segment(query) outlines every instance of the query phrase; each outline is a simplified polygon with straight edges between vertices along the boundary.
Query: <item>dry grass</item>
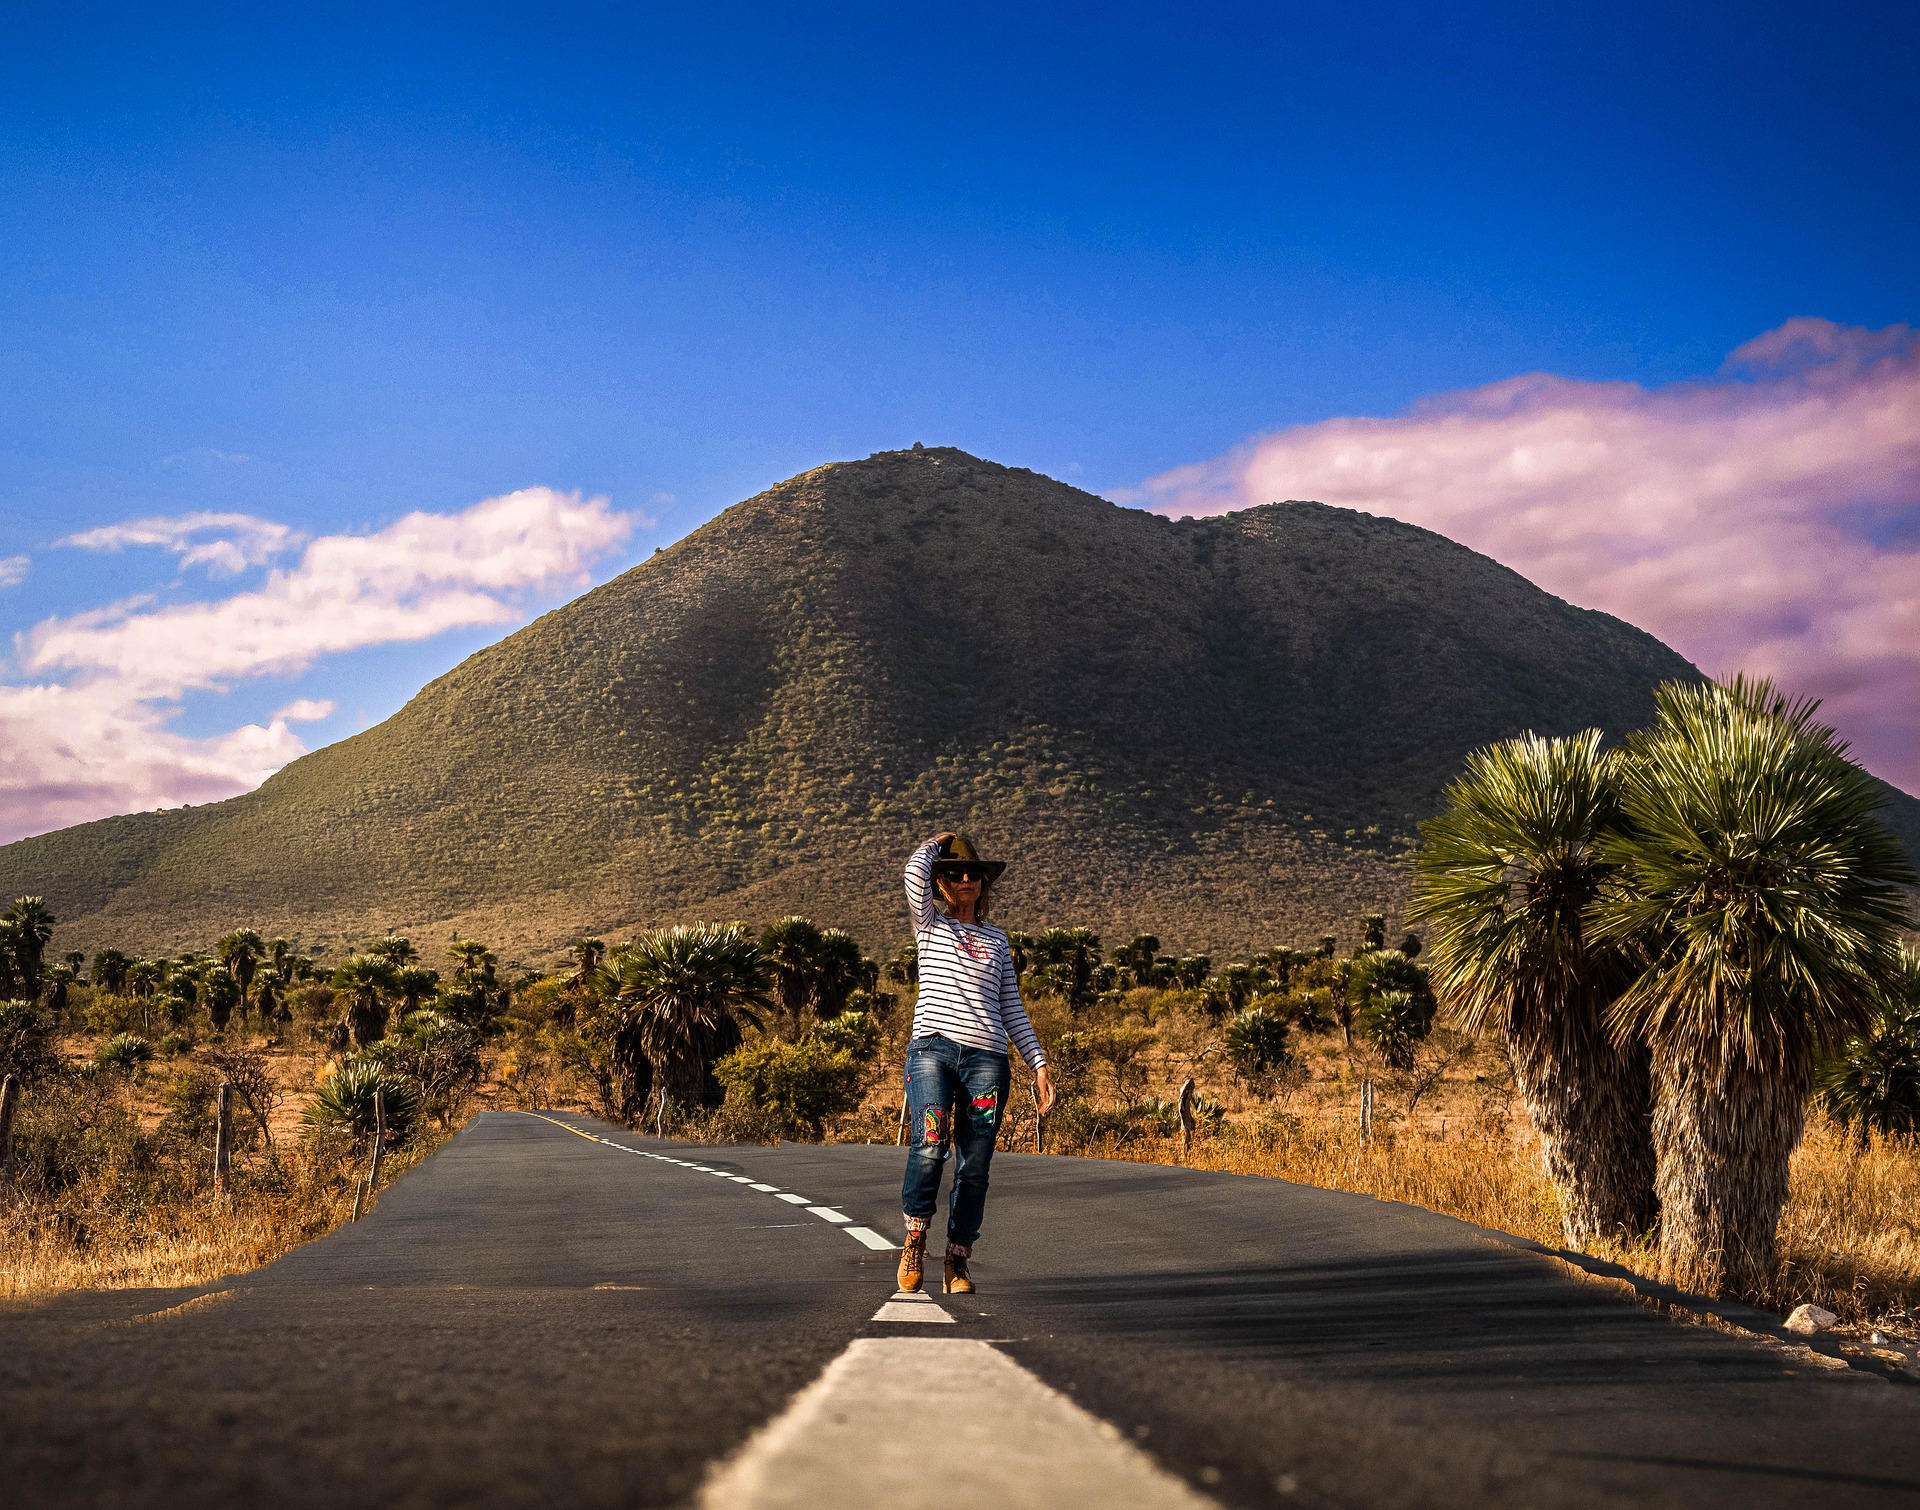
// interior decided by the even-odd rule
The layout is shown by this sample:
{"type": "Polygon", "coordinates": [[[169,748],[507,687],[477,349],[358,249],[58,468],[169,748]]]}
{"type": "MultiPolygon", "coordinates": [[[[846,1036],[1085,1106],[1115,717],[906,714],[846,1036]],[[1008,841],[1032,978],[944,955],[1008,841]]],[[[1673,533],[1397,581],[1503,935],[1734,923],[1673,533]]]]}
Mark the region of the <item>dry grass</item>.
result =
{"type": "MultiPolygon", "coordinates": [[[[1778,1228],[1779,1269],[1765,1292],[1741,1298],[1781,1314],[1805,1301],[1833,1310],[1847,1326],[1920,1335],[1920,1148],[1909,1142],[1877,1138],[1863,1145],[1817,1119],[1793,1162],[1790,1200],[1778,1228]]],[[[1349,1130],[1277,1120],[1198,1141],[1188,1154],[1170,1140],[1078,1151],[1101,1156],[1266,1176],[1409,1203],[1556,1247],[1562,1244],[1559,1206],[1530,1139],[1478,1136],[1443,1138],[1417,1131],[1378,1138],[1365,1145],[1349,1130]]],[[[1658,1251],[1651,1247],[1598,1247],[1587,1251],[1651,1279],[1658,1279],[1658,1251]]]]}

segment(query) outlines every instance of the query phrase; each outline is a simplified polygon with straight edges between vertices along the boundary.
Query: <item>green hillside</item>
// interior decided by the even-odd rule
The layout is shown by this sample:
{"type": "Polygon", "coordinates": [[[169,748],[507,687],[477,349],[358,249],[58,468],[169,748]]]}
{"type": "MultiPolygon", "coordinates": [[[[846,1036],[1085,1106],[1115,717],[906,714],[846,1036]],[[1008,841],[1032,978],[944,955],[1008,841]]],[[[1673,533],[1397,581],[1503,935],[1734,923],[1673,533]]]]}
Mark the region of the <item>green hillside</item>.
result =
{"type": "MultiPolygon", "coordinates": [[[[1468,749],[1522,730],[1627,729],[1650,718],[1655,683],[1698,673],[1649,634],[1554,598],[1498,564],[1424,530],[1350,511],[1298,502],[1179,522],[1117,506],[1033,473],[942,449],[886,453],[805,473],[737,506],[670,549],[464,662],[380,726],[296,761],[254,793],[199,809],[111,818],[0,848],[0,894],[43,893],[62,920],[62,943],[156,950],[200,944],[241,923],[334,945],[397,927],[423,941],[476,933],[531,961],[573,937],[699,917],[760,921],[795,910],[852,927],[875,952],[905,935],[896,875],[910,841],[952,825],[1012,861],[997,915],[1015,925],[1085,922],[1112,936],[1149,928],[1174,948],[1225,952],[1347,928],[1360,909],[1395,911],[1404,885],[1397,861],[1468,749]]],[[[1899,823],[1917,840],[1920,804],[1904,798],[1899,823]]]]}

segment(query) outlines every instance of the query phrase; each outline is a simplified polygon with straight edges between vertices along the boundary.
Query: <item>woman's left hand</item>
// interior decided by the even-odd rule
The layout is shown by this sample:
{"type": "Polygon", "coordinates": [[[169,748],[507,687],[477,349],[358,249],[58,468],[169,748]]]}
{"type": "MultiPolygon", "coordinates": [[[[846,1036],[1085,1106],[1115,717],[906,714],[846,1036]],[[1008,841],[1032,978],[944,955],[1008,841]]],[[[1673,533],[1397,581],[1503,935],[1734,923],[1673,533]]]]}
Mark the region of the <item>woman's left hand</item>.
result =
{"type": "Polygon", "coordinates": [[[1047,1068],[1043,1066],[1036,1071],[1036,1096],[1039,1115],[1044,1116],[1051,1110],[1055,1100],[1055,1090],[1047,1068]]]}

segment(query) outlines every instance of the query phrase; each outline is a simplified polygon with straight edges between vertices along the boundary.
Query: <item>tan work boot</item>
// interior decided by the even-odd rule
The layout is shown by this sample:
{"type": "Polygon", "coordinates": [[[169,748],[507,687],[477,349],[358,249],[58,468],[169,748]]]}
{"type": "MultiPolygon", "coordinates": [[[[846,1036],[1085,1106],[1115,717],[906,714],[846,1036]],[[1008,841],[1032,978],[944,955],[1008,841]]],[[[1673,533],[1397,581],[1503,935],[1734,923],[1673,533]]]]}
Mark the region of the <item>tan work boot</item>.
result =
{"type": "Polygon", "coordinates": [[[918,1232],[908,1232],[902,1248],[897,1271],[897,1288],[905,1293],[919,1291],[922,1283],[926,1241],[926,1231],[922,1230],[918,1232]]]}
{"type": "Polygon", "coordinates": [[[968,1270],[969,1255],[950,1250],[945,1254],[944,1275],[944,1292],[948,1294],[973,1294],[975,1289],[968,1270]]]}

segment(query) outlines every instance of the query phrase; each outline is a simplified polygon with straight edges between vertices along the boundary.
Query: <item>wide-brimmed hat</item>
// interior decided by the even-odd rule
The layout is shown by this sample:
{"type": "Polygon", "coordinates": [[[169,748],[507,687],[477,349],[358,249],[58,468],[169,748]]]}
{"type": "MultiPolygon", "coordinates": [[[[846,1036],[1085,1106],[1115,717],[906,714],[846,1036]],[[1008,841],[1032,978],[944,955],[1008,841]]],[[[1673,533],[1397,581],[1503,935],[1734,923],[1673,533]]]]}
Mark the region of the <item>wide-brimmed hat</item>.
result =
{"type": "Polygon", "coordinates": [[[971,842],[963,836],[956,836],[943,843],[932,867],[935,875],[948,874],[962,866],[977,866],[986,870],[988,882],[997,880],[1005,868],[1005,861],[990,861],[981,859],[971,842]]]}

